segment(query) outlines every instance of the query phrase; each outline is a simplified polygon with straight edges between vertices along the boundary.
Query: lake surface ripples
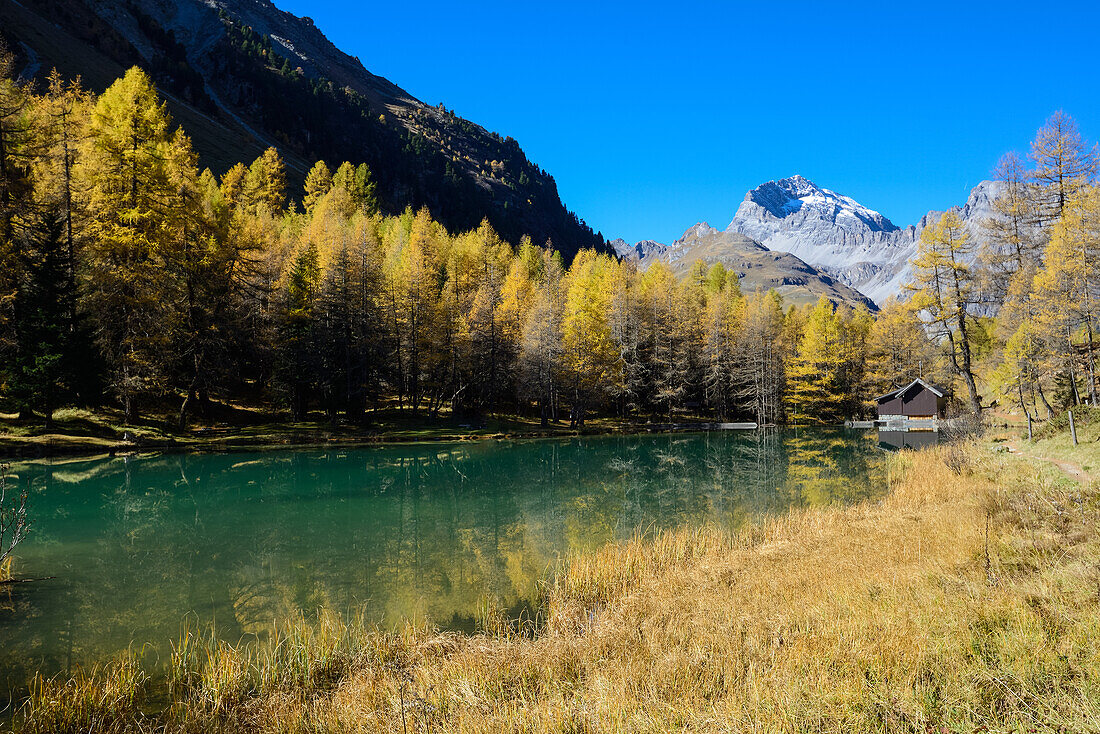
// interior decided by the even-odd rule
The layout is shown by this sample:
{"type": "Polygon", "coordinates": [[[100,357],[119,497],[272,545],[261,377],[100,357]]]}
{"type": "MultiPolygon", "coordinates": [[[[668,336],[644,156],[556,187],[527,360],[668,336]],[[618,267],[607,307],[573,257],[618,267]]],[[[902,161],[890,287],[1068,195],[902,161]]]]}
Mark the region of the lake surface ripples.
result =
{"type": "Polygon", "coordinates": [[[275,620],[320,609],[355,610],[383,624],[426,619],[448,628],[471,630],[478,605],[491,598],[495,607],[517,611],[535,599],[538,585],[564,557],[644,532],[709,522],[734,529],[749,519],[801,506],[855,501],[884,491],[885,455],[872,432],[824,429],[629,436],[213,454],[175,454],[141,457],[23,463],[12,467],[13,482],[29,487],[34,524],[30,538],[18,548],[16,570],[20,576],[57,578],[0,588],[0,687],[18,691],[35,672],[50,674],[106,659],[131,647],[163,661],[184,624],[214,626],[218,635],[234,641],[265,633],[275,620]]]}

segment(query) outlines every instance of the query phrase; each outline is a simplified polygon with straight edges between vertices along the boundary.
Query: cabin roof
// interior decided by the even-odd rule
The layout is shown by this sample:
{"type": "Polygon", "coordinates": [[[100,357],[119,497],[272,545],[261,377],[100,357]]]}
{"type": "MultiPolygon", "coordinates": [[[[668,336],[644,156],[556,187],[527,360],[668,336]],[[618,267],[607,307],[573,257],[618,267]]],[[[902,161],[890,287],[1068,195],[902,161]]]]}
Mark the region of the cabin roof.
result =
{"type": "Polygon", "coordinates": [[[875,402],[881,402],[892,399],[904,394],[918,384],[924,388],[932,392],[938,397],[946,397],[950,392],[948,389],[928,383],[919,377],[910,383],[885,394],[879,396],[875,398],[875,402]]]}

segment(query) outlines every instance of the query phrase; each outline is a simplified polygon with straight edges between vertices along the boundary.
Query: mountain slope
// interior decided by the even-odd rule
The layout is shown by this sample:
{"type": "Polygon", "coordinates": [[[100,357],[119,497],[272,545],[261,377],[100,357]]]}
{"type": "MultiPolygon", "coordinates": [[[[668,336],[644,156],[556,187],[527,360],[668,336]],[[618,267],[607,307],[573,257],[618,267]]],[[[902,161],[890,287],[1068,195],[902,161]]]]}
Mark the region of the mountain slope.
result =
{"type": "Polygon", "coordinates": [[[338,50],[308,18],[299,18],[261,0],[0,0],[0,31],[26,67],[43,77],[54,65],[67,77],[83,76],[88,86],[99,91],[134,63],[148,69],[170,101],[170,110],[192,137],[203,162],[219,173],[238,160],[249,160],[274,143],[287,160],[293,178],[300,182],[313,160],[366,162],[373,168],[382,206],[391,212],[426,205],[435,217],[453,230],[474,228],[485,216],[503,236],[515,242],[526,233],[539,243],[549,239],[569,257],[581,247],[603,247],[602,239],[562,205],[553,177],[528,160],[516,141],[488,131],[440,106],[428,106],[390,81],[370,73],[359,60],[338,50]]]}
{"type": "Polygon", "coordinates": [[[681,277],[699,260],[709,265],[719,262],[738,274],[743,293],[774,289],[788,302],[800,304],[816,302],[822,295],[837,304],[843,303],[853,306],[863,305],[873,310],[878,310],[873,302],[855,290],[813,267],[792,254],[772,251],[740,233],[719,230],[701,222],[689,229],[670,246],[645,240],[632,246],[620,239],[610,243],[620,256],[637,261],[643,270],[658,261],[665,262],[681,277]]]}
{"type": "MultiPolygon", "coordinates": [[[[881,305],[890,295],[903,296],[903,286],[910,278],[909,261],[915,256],[921,231],[943,212],[929,212],[917,225],[900,228],[880,214],[847,197],[817,186],[800,175],[763,184],[746,194],[727,230],[751,237],[769,249],[793,254],[859,291],[881,305]]],[[[981,222],[992,215],[991,202],[997,191],[996,182],[984,181],[972,190],[965,205],[952,208],[963,219],[976,242],[981,240],[981,222]]]]}

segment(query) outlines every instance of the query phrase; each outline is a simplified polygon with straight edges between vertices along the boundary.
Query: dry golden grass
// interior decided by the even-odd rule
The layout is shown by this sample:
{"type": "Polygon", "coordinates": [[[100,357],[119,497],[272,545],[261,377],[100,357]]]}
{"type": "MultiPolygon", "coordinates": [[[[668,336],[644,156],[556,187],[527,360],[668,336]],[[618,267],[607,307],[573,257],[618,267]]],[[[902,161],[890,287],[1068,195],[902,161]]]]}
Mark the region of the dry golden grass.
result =
{"type": "MultiPolygon", "coordinates": [[[[546,593],[540,620],[516,626],[487,613],[484,633],[468,637],[412,628],[390,634],[330,617],[315,626],[292,623],[267,647],[243,650],[186,636],[176,652],[169,713],[143,719],[130,710],[79,731],[109,731],[121,728],[179,731],[335,732],[569,732],[642,731],[849,732],[1100,731],[1100,488],[1076,484],[1025,462],[976,446],[940,448],[895,458],[887,497],[853,507],[798,511],[732,535],[714,529],[686,530],[634,541],[574,560],[546,593]]],[[[40,686],[26,709],[29,731],[47,731],[35,724],[42,701],[58,699],[65,683],[40,686]]]]}

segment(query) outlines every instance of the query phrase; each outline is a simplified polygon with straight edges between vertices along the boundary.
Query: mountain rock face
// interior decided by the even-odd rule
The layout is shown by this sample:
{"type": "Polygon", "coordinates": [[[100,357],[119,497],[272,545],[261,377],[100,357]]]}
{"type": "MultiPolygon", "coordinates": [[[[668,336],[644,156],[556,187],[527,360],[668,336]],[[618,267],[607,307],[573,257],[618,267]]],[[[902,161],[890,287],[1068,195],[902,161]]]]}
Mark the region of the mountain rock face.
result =
{"type": "MultiPolygon", "coordinates": [[[[699,259],[709,263],[720,262],[739,273],[745,290],[774,287],[788,299],[797,302],[813,301],[824,295],[835,303],[882,305],[891,295],[905,301],[905,286],[911,279],[910,260],[915,257],[922,231],[945,212],[931,210],[915,225],[899,228],[883,215],[846,196],[818,186],[800,175],[765,183],[748,192],[724,233],[704,223],[697,224],[670,246],[649,240],[632,245],[620,239],[609,243],[618,256],[637,261],[642,268],[660,259],[682,275],[699,259]]],[[[998,193],[999,183],[984,180],[972,190],[965,204],[950,209],[961,218],[975,242],[975,256],[983,236],[983,222],[994,216],[992,204],[998,193]]]]}
{"type": "MultiPolygon", "coordinates": [[[[911,279],[909,261],[915,256],[921,231],[943,212],[928,212],[917,225],[900,228],[882,215],[841,194],[819,187],[800,175],[759,185],[745,196],[727,230],[748,236],[771,250],[790,253],[863,293],[880,305],[891,295],[903,298],[903,286],[911,279]]],[[[953,209],[964,221],[976,242],[980,241],[982,222],[992,215],[991,203],[997,192],[996,182],[984,181],[972,190],[966,204],[953,209]]]]}
{"type": "Polygon", "coordinates": [[[658,256],[666,250],[668,246],[653,240],[647,240],[641,241],[632,245],[620,238],[607,243],[620,258],[631,259],[639,261],[658,256]]]}
{"type": "Polygon", "coordinates": [[[876,310],[875,304],[860,293],[793,255],[785,252],[772,251],[745,235],[735,232],[719,230],[704,222],[692,226],[670,246],[648,240],[631,245],[620,239],[609,243],[621,257],[634,260],[644,269],[659,261],[665,263],[679,276],[683,276],[698,260],[710,265],[720,262],[728,269],[738,274],[742,291],[746,293],[775,289],[788,302],[802,304],[816,302],[822,295],[837,304],[860,305],[876,310]]]}
{"type": "MultiPolygon", "coordinates": [[[[425,206],[451,230],[473,229],[486,217],[503,237],[516,243],[524,233],[540,244],[548,239],[568,257],[582,247],[605,247],[602,239],[562,205],[553,177],[528,160],[515,140],[493,133],[441,106],[429,106],[391,82],[368,71],[359,60],[337,49],[307,17],[298,18],[263,0],[0,0],[0,34],[17,56],[17,68],[28,76],[44,77],[54,66],[67,78],[81,76],[87,86],[99,92],[134,64],[150,72],[168,101],[172,116],[187,130],[203,162],[219,175],[237,161],[249,162],[270,145],[277,147],[287,163],[291,180],[299,184],[314,161],[324,158],[331,166],[345,160],[368,163],[377,181],[380,204],[389,212],[425,206]]],[[[372,33],[401,31],[375,28],[372,33]]]]}

